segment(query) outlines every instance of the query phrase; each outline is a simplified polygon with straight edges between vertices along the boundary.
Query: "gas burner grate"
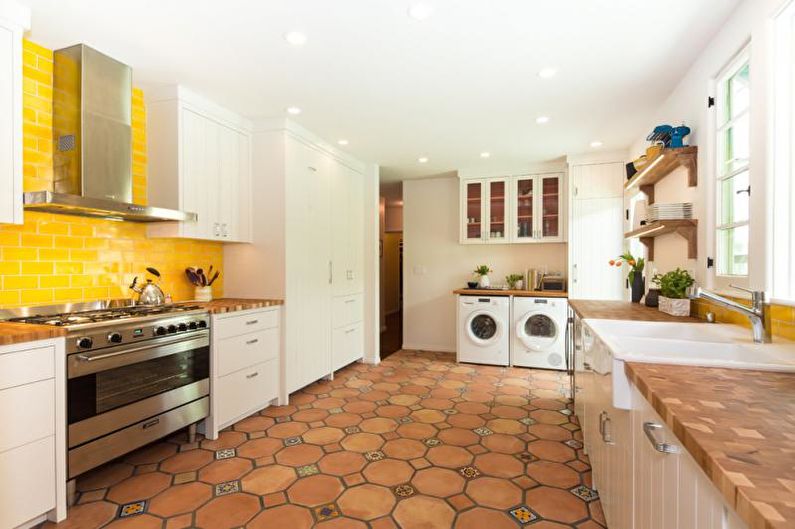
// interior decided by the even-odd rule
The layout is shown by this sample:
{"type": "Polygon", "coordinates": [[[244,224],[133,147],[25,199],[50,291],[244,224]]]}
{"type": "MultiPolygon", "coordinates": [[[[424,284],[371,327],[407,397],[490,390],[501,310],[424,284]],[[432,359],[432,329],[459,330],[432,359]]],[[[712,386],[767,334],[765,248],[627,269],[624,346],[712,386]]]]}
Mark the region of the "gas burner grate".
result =
{"type": "Polygon", "coordinates": [[[164,305],[162,306],[135,306],[71,313],[66,313],[50,315],[37,315],[11,319],[7,321],[13,322],[57,326],[61,327],[127,319],[137,317],[172,314],[195,310],[202,307],[190,305],[164,305]]]}

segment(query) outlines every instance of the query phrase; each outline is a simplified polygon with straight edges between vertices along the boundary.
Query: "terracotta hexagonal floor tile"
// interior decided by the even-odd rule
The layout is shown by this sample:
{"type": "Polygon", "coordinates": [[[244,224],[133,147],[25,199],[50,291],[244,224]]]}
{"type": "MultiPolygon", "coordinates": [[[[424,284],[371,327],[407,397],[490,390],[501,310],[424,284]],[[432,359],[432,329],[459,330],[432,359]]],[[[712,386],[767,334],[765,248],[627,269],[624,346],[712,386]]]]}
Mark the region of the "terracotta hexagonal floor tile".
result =
{"type": "Polygon", "coordinates": [[[161,519],[147,514],[142,514],[127,518],[119,519],[104,527],[111,529],[160,529],[163,523],[161,519]]]}
{"type": "Polygon", "coordinates": [[[317,428],[312,428],[303,435],[303,439],[305,443],[320,445],[325,445],[339,442],[346,434],[341,429],[332,427],[319,427],[317,428]]]}
{"type": "Polygon", "coordinates": [[[348,450],[361,453],[380,449],[384,443],[384,439],[379,435],[363,432],[347,436],[340,443],[345,450],[348,450]]]}
{"type": "Polygon", "coordinates": [[[482,443],[486,448],[492,451],[507,454],[517,454],[523,452],[525,448],[525,443],[519,437],[503,434],[492,434],[483,438],[482,443]]]}
{"type": "Polygon", "coordinates": [[[536,410],[531,412],[530,413],[530,417],[537,421],[538,423],[558,425],[563,424],[568,422],[568,417],[556,411],[544,410],[536,410]]]}
{"type": "Polygon", "coordinates": [[[270,465],[261,467],[255,469],[243,478],[241,482],[243,490],[249,492],[260,495],[265,495],[280,491],[285,490],[297,479],[297,475],[294,469],[289,467],[278,465],[270,465]]]}
{"type": "Polygon", "coordinates": [[[397,501],[389,488],[371,484],[364,484],[346,490],[342,495],[337,502],[343,514],[355,518],[367,521],[387,515],[392,509],[397,501]]]}
{"type": "Polygon", "coordinates": [[[228,430],[219,433],[218,439],[215,440],[205,439],[201,441],[201,447],[208,450],[214,451],[226,448],[236,448],[248,439],[245,433],[228,430]]]}
{"type": "Polygon", "coordinates": [[[522,503],[522,491],[518,486],[507,480],[489,477],[482,477],[473,480],[467,484],[466,491],[467,495],[479,505],[504,510],[522,503]]]}
{"type": "Polygon", "coordinates": [[[574,450],[563,443],[546,440],[539,440],[528,443],[527,450],[540,459],[545,460],[563,463],[570,461],[576,458],[576,454],[574,450]]]}
{"type": "Polygon", "coordinates": [[[432,438],[436,436],[438,432],[437,428],[431,424],[417,423],[407,423],[399,426],[396,431],[398,435],[402,437],[420,440],[428,438],[432,438]]]}
{"type": "Polygon", "coordinates": [[[408,407],[397,405],[393,405],[389,405],[379,406],[375,411],[376,414],[382,417],[392,418],[403,417],[409,415],[411,411],[408,407]]]}
{"type": "Polygon", "coordinates": [[[324,455],[318,463],[319,468],[323,473],[339,476],[343,476],[361,471],[366,463],[366,459],[361,454],[356,452],[341,451],[335,453],[324,455]]]}
{"type": "MultiPolygon", "coordinates": [[[[347,412],[360,415],[366,413],[373,412],[377,408],[377,404],[375,402],[364,400],[355,400],[357,401],[352,401],[344,405],[343,409],[347,412]]],[[[375,397],[374,392],[364,395],[370,397],[375,397]]]]}
{"type": "Polygon", "coordinates": [[[446,444],[463,447],[478,443],[481,437],[469,429],[466,429],[453,427],[443,430],[438,434],[438,438],[446,444]]]}
{"type": "Polygon", "coordinates": [[[325,421],[326,424],[330,426],[342,428],[357,425],[363,420],[361,416],[353,413],[349,413],[340,413],[329,416],[325,421]]]}
{"type": "Polygon", "coordinates": [[[508,513],[481,507],[477,507],[466,512],[460,514],[455,524],[455,529],[516,529],[517,525],[516,521],[508,513]]]}
{"type": "Polygon", "coordinates": [[[287,447],[277,453],[275,457],[277,462],[284,465],[295,466],[300,466],[315,463],[325,454],[319,446],[306,444],[299,444],[299,445],[287,447]]]}
{"type": "Polygon", "coordinates": [[[175,454],[178,448],[175,444],[161,442],[148,445],[133,452],[124,458],[125,462],[135,465],[141,465],[158,463],[163,460],[175,454]]]}
{"type": "Polygon", "coordinates": [[[386,442],[383,447],[383,451],[387,456],[399,459],[409,460],[421,457],[427,452],[427,447],[420,441],[412,439],[396,439],[386,442]]]}
{"type": "Polygon", "coordinates": [[[329,416],[329,412],[324,409],[311,408],[307,409],[301,410],[292,415],[293,422],[294,421],[309,423],[314,422],[321,421],[325,419],[329,416]]]}
{"type": "Polygon", "coordinates": [[[468,465],[472,462],[473,456],[470,452],[463,448],[459,447],[442,445],[431,448],[428,452],[427,459],[434,465],[447,468],[457,468],[468,465]]]}
{"type": "Polygon", "coordinates": [[[485,425],[487,421],[478,415],[467,414],[463,413],[460,413],[449,416],[446,422],[455,427],[466,429],[474,429],[485,425]]]}
{"type": "Polygon", "coordinates": [[[539,438],[555,441],[565,441],[572,438],[572,432],[560,426],[539,423],[529,426],[528,431],[533,435],[539,438]]]}
{"type": "Polygon", "coordinates": [[[447,417],[447,415],[442,412],[438,410],[426,409],[415,410],[411,415],[412,419],[420,423],[435,424],[444,422],[447,417]]]}
{"type": "Polygon", "coordinates": [[[421,400],[418,395],[405,394],[396,394],[389,397],[388,400],[391,404],[395,405],[404,406],[411,406],[417,404],[421,400]]]}
{"type": "Polygon", "coordinates": [[[267,436],[282,439],[300,436],[309,429],[308,424],[301,422],[284,422],[282,423],[278,423],[274,425],[267,430],[267,436]]]}
{"type": "Polygon", "coordinates": [[[394,517],[402,529],[415,529],[446,528],[452,527],[455,512],[445,501],[440,499],[422,495],[418,495],[405,499],[399,503],[394,512],[394,517]]]}
{"type": "Polygon", "coordinates": [[[196,526],[217,529],[231,529],[245,525],[260,509],[260,502],[258,497],[248,494],[238,493],[217,497],[199,509],[196,513],[196,526]]]}
{"type": "Polygon", "coordinates": [[[213,491],[212,486],[204,483],[196,482],[189,483],[170,487],[153,498],[150,502],[148,512],[165,517],[170,517],[196,510],[213,496],[213,491]]]}
{"type": "Polygon", "coordinates": [[[214,458],[213,453],[207,450],[201,449],[195,449],[182,452],[168,458],[161,463],[160,470],[174,474],[198,470],[203,467],[212,462],[214,458]]]}
{"type": "Polygon", "coordinates": [[[580,484],[580,477],[578,473],[564,464],[547,461],[536,461],[528,465],[527,470],[528,475],[541,484],[556,487],[570,489],[580,484]]]}
{"type": "Polygon", "coordinates": [[[527,412],[519,407],[508,405],[500,405],[492,407],[491,412],[494,415],[500,418],[517,420],[523,418],[527,416],[527,412]]]}
{"type": "Polygon", "coordinates": [[[388,458],[383,460],[370,463],[365,469],[363,474],[368,481],[374,483],[390,487],[408,482],[411,478],[415,469],[405,461],[388,458]]]}
{"type": "Polygon", "coordinates": [[[494,432],[503,434],[516,435],[526,432],[527,428],[526,426],[517,420],[511,419],[497,418],[499,419],[493,419],[488,422],[486,426],[494,432]]]}
{"type": "Polygon", "coordinates": [[[240,457],[255,459],[267,456],[272,456],[284,447],[283,442],[279,439],[265,437],[247,441],[238,447],[237,454],[240,457]]]}
{"type": "Polygon", "coordinates": [[[198,479],[207,483],[216,484],[227,481],[239,479],[245,474],[253,468],[252,462],[246,459],[240,458],[229,458],[231,459],[217,460],[201,469],[198,474],[198,479]]]}
{"type": "Polygon", "coordinates": [[[133,474],[134,468],[132,465],[124,463],[111,463],[102,466],[83,475],[77,481],[77,490],[82,491],[101,489],[107,488],[120,482],[133,474]]]}
{"type": "Polygon", "coordinates": [[[273,418],[259,415],[253,415],[240,421],[234,425],[234,430],[237,431],[250,433],[251,432],[265,431],[270,427],[275,424],[275,420],[273,418]]]}
{"type": "Polygon", "coordinates": [[[115,517],[118,507],[117,505],[104,501],[100,501],[73,506],[68,511],[68,516],[66,520],[56,525],[48,522],[41,527],[48,529],[54,528],[61,529],[96,529],[103,526],[109,522],[115,517]]]}
{"type": "Polygon", "coordinates": [[[382,434],[396,430],[398,426],[397,422],[390,418],[377,417],[363,420],[359,425],[362,431],[377,434],[382,434]]]}
{"type": "Polygon", "coordinates": [[[484,404],[477,402],[460,402],[455,405],[455,409],[461,413],[467,414],[478,415],[488,413],[490,412],[490,408],[484,404]]]}
{"type": "Polygon", "coordinates": [[[311,476],[300,479],[289,488],[287,494],[291,502],[297,504],[309,507],[314,507],[323,504],[334,502],[343,490],[343,485],[339,478],[321,474],[311,476]]]}
{"type": "Polygon", "coordinates": [[[418,471],[411,482],[420,493],[432,496],[443,497],[441,498],[452,496],[460,493],[464,490],[465,480],[459,473],[453,470],[432,467],[418,471]]]}
{"type": "Polygon", "coordinates": [[[588,516],[588,510],[585,502],[581,500],[569,492],[564,490],[542,486],[527,491],[526,496],[526,503],[530,507],[545,519],[566,523],[572,523],[588,516]]]}
{"type": "Polygon", "coordinates": [[[511,455],[496,453],[485,453],[475,457],[474,466],[479,469],[482,473],[496,477],[509,479],[524,474],[524,464],[519,460],[511,455]]]}
{"type": "Polygon", "coordinates": [[[111,501],[121,504],[139,500],[148,499],[156,495],[166,489],[170,485],[171,479],[171,475],[159,472],[151,472],[130,477],[110,488],[106,498],[111,501]]]}
{"type": "Polygon", "coordinates": [[[317,529],[367,529],[367,526],[364,522],[345,517],[339,517],[318,523],[315,527],[317,529]]]}

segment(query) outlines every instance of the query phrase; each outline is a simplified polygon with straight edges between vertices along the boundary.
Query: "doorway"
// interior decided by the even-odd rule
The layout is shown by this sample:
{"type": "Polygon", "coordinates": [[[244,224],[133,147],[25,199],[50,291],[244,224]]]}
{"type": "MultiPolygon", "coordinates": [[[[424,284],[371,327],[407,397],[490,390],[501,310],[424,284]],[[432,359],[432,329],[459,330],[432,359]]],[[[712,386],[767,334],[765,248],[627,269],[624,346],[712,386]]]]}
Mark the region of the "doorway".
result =
{"type": "Polygon", "coordinates": [[[403,215],[402,186],[400,182],[381,185],[381,234],[380,239],[381,249],[380,253],[381,267],[381,333],[380,342],[382,359],[401,349],[403,333],[402,323],[403,293],[403,215]]]}

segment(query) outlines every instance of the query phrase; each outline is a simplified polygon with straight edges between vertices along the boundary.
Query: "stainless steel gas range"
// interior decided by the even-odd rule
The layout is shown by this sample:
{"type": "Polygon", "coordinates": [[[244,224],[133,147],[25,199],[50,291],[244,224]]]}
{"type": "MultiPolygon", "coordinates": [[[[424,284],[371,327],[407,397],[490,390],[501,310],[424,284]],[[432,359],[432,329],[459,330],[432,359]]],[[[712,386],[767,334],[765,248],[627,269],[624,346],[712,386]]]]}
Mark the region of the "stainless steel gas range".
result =
{"type": "Polygon", "coordinates": [[[118,302],[98,302],[84,304],[26,308],[2,312],[0,319],[25,323],[57,326],[66,328],[67,415],[68,419],[68,474],[70,479],[128,452],[187,426],[192,437],[196,423],[207,416],[209,411],[209,314],[198,306],[181,305],[133,306],[118,302]]]}

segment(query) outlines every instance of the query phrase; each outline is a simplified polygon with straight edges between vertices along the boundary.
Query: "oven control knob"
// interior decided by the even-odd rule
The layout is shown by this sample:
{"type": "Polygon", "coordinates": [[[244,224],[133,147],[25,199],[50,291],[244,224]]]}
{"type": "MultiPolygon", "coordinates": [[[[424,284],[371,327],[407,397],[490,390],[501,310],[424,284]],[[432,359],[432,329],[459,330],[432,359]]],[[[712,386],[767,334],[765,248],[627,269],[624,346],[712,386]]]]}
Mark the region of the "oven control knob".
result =
{"type": "Polygon", "coordinates": [[[121,343],[122,341],[122,337],[121,333],[117,332],[113,332],[108,335],[108,341],[112,343],[121,343]]]}
{"type": "Polygon", "coordinates": [[[162,326],[158,326],[154,331],[154,334],[157,336],[162,336],[166,334],[167,332],[166,328],[162,326]]]}
{"type": "Polygon", "coordinates": [[[183,331],[187,330],[187,325],[184,323],[180,323],[178,326],[179,331],[183,331]]]}
{"type": "Polygon", "coordinates": [[[199,320],[201,321],[198,321],[198,326],[200,329],[207,328],[207,322],[203,320],[199,320]]]}
{"type": "Polygon", "coordinates": [[[167,331],[169,334],[173,334],[177,332],[177,327],[174,325],[169,325],[167,329],[167,331]]]}
{"type": "Polygon", "coordinates": [[[89,337],[81,337],[83,338],[78,338],[77,343],[78,348],[83,349],[90,349],[93,345],[93,339],[89,337]]]}
{"type": "Polygon", "coordinates": [[[197,329],[198,325],[197,322],[193,321],[194,322],[190,322],[188,326],[189,328],[189,329],[193,330],[197,329]]]}

